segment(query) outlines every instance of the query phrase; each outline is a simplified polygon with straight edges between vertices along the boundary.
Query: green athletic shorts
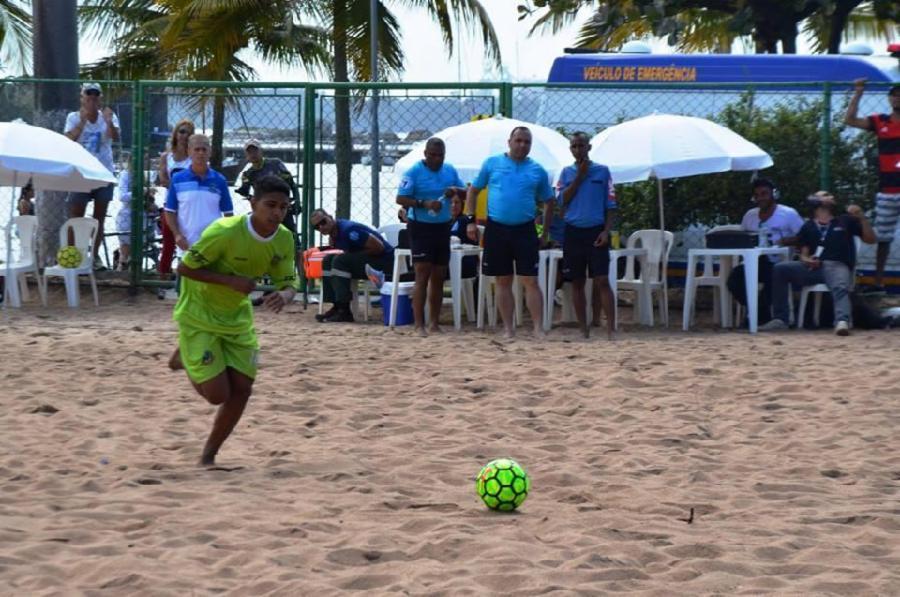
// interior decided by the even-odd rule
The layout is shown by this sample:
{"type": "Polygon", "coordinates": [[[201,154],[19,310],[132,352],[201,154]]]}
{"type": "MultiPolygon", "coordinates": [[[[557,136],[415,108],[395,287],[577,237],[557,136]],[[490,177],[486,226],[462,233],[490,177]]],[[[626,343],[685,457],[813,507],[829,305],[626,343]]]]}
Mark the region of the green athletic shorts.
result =
{"type": "Polygon", "coordinates": [[[179,344],[181,360],[190,379],[197,384],[209,381],[230,367],[252,379],[256,378],[259,350],[258,340],[254,331],[231,335],[219,334],[198,329],[180,322],[179,327],[179,344]]]}

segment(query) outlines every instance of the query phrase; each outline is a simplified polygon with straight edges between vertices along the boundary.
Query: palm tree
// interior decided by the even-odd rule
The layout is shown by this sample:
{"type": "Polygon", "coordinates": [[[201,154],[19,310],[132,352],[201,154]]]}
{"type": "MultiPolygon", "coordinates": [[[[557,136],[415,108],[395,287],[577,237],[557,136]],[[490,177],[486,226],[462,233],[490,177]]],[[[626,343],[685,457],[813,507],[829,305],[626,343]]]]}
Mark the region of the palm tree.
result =
{"type": "MultiPolygon", "coordinates": [[[[266,60],[284,67],[303,67],[313,73],[328,71],[330,59],[326,32],[320,28],[303,23],[311,14],[305,3],[286,0],[230,0],[226,2],[211,0],[89,0],[82,5],[81,16],[84,29],[96,39],[113,47],[115,53],[83,69],[86,75],[102,78],[138,79],[143,78],[241,82],[256,78],[255,70],[237,55],[243,50],[253,50],[266,60]]],[[[225,109],[226,103],[236,101],[241,92],[228,88],[193,90],[197,104],[203,108],[212,96],[213,106],[213,131],[211,163],[215,167],[221,166],[225,109]]]]}
{"type": "Polygon", "coordinates": [[[32,42],[31,23],[31,18],[28,10],[22,2],[15,0],[0,0],[0,71],[12,71],[12,74],[23,74],[27,73],[31,57],[32,42]]]}
{"type": "MultiPolygon", "coordinates": [[[[378,0],[379,32],[379,66],[378,79],[383,80],[400,75],[403,70],[404,57],[401,47],[401,35],[399,21],[391,9],[400,6],[425,9],[438,24],[448,54],[452,54],[456,44],[456,31],[461,28],[467,28],[480,36],[488,58],[500,66],[501,57],[498,39],[485,9],[480,0],[378,0]]],[[[335,82],[366,81],[371,79],[372,69],[369,46],[370,0],[318,0],[318,8],[332,34],[333,52],[333,73],[335,82]]],[[[350,213],[352,139],[350,123],[350,95],[340,91],[335,94],[335,156],[337,175],[337,216],[348,217],[350,213]]]]}
{"type": "Polygon", "coordinates": [[[728,49],[736,38],[751,35],[757,52],[775,53],[780,42],[783,53],[795,53],[797,38],[801,24],[805,32],[813,36],[815,51],[837,52],[842,37],[858,30],[889,40],[900,14],[896,0],[797,0],[793,2],[765,0],[677,0],[661,3],[651,0],[531,0],[519,7],[521,19],[537,13],[538,18],[531,32],[556,31],[575,21],[579,9],[590,6],[595,12],[583,25],[577,41],[577,46],[604,50],[616,48],[629,39],[653,36],[667,36],[670,44],[684,51],[728,49]]]}

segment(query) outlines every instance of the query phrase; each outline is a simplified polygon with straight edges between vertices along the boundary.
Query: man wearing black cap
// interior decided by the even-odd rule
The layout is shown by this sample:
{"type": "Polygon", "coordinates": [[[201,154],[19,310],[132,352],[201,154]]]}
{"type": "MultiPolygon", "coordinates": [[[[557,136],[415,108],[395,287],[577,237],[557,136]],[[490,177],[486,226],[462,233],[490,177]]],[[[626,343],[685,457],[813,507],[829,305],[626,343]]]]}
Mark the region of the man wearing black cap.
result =
{"type": "Polygon", "coordinates": [[[855,82],[855,90],[848,106],[844,121],[847,125],[862,129],[876,134],[878,141],[879,171],[879,191],[876,197],[876,211],[875,226],[878,242],[876,257],[876,273],[875,280],[876,288],[883,289],[883,279],[886,262],[890,252],[890,247],[900,215],[900,83],[892,85],[888,92],[888,98],[892,110],[890,114],[873,114],[865,118],[857,117],[859,103],[863,93],[866,80],[858,78],[855,82]]]}
{"type": "Polygon", "coordinates": [[[263,177],[269,175],[274,175],[284,180],[291,187],[292,203],[282,223],[287,228],[294,234],[296,243],[296,230],[295,216],[300,213],[300,204],[298,194],[298,189],[292,176],[282,161],[276,158],[264,158],[260,141],[256,139],[250,139],[244,144],[245,156],[250,165],[241,175],[241,186],[235,192],[251,200],[254,183],[263,177]]]}
{"type": "MultiPolygon", "coordinates": [[[[80,111],[68,113],[63,134],[79,143],[99,160],[110,172],[114,173],[112,143],[120,140],[120,127],[118,118],[111,108],[106,107],[101,110],[101,86],[91,81],[82,86],[80,111]]],[[[109,202],[112,200],[114,184],[110,184],[86,193],[70,193],[68,199],[70,217],[84,217],[88,202],[94,201],[93,217],[98,223],[97,235],[94,242],[95,268],[103,268],[97,250],[103,239],[104,223],[109,202]]]]}

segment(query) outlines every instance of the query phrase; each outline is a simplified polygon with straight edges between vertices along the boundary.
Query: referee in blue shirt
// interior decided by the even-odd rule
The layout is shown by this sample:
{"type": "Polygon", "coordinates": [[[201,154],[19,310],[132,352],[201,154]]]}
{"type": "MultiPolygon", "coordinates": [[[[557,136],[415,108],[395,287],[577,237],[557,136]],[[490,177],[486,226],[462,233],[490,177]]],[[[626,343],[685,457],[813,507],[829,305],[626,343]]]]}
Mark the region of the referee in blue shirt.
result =
{"type": "Polygon", "coordinates": [[[606,312],[608,337],[612,338],[615,330],[614,299],[608,279],[610,255],[610,234],[617,206],[611,175],[607,167],[593,162],[587,157],[591,148],[587,133],[577,132],[570,137],[570,150],[575,160],[574,164],[563,169],[557,185],[559,202],[565,223],[565,230],[563,246],[563,279],[573,284],[573,303],[579,325],[585,337],[589,337],[589,327],[587,323],[585,284],[586,275],[593,280],[592,298],[593,325],[600,326],[601,307],[606,312]]]}
{"type": "MultiPolygon", "coordinates": [[[[528,157],[532,143],[532,132],[526,127],[517,127],[512,130],[508,143],[508,152],[488,158],[467,193],[465,214],[470,215],[474,213],[478,193],[484,188],[488,188],[487,222],[484,235],[483,274],[496,277],[497,299],[507,338],[512,338],[515,333],[513,316],[514,302],[512,290],[514,275],[519,277],[526,289],[526,302],[532,318],[535,337],[545,336],[542,326],[542,298],[537,279],[539,256],[539,241],[535,225],[536,206],[554,198],[546,169],[528,157]]],[[[477,239],[477,226],[471,218],[467,227],[469,239],[477,239]]],[[[548,215],[545,211],[544,228],[549,227],[548,215]]]]}
{"type": "Polygon", "coordinates": [[[408,170],[402,178],[395,201],[406,209],[410,244],[415,272],[415,282],[413,300],[413,310],[416,330],[423,336],[427,336],[424,313],[425,301],[427,292],[431,315],[430,332],[440,332],[439,318],[443,297],[443,286],[450,257],[451,198],[457,193],[465,191],[464,186],[454,166],[444,163],[446,151],[444,141],[436,136],[427,140],[424,152],[424,158],[408,170]]]}

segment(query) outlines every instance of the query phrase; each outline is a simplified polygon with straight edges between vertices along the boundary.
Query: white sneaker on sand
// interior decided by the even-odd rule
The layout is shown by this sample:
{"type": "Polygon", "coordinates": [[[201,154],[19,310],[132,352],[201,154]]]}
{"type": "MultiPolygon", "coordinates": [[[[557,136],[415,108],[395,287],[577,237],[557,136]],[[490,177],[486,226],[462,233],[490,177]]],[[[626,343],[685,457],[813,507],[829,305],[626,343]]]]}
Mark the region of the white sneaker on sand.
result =
{"type": "Polygon", "coordinates": [[[773,331],[786,330],[790,328],[783,320],[776,318],[758,327],[758,331],[773,331]]]}
{"type": "Polygon", "coordinates": [[[849,325],[847,321],[838,321],[835,326],[834,331],[836,335],[841,336],[850,336],[850,330],[849,325]]]}

